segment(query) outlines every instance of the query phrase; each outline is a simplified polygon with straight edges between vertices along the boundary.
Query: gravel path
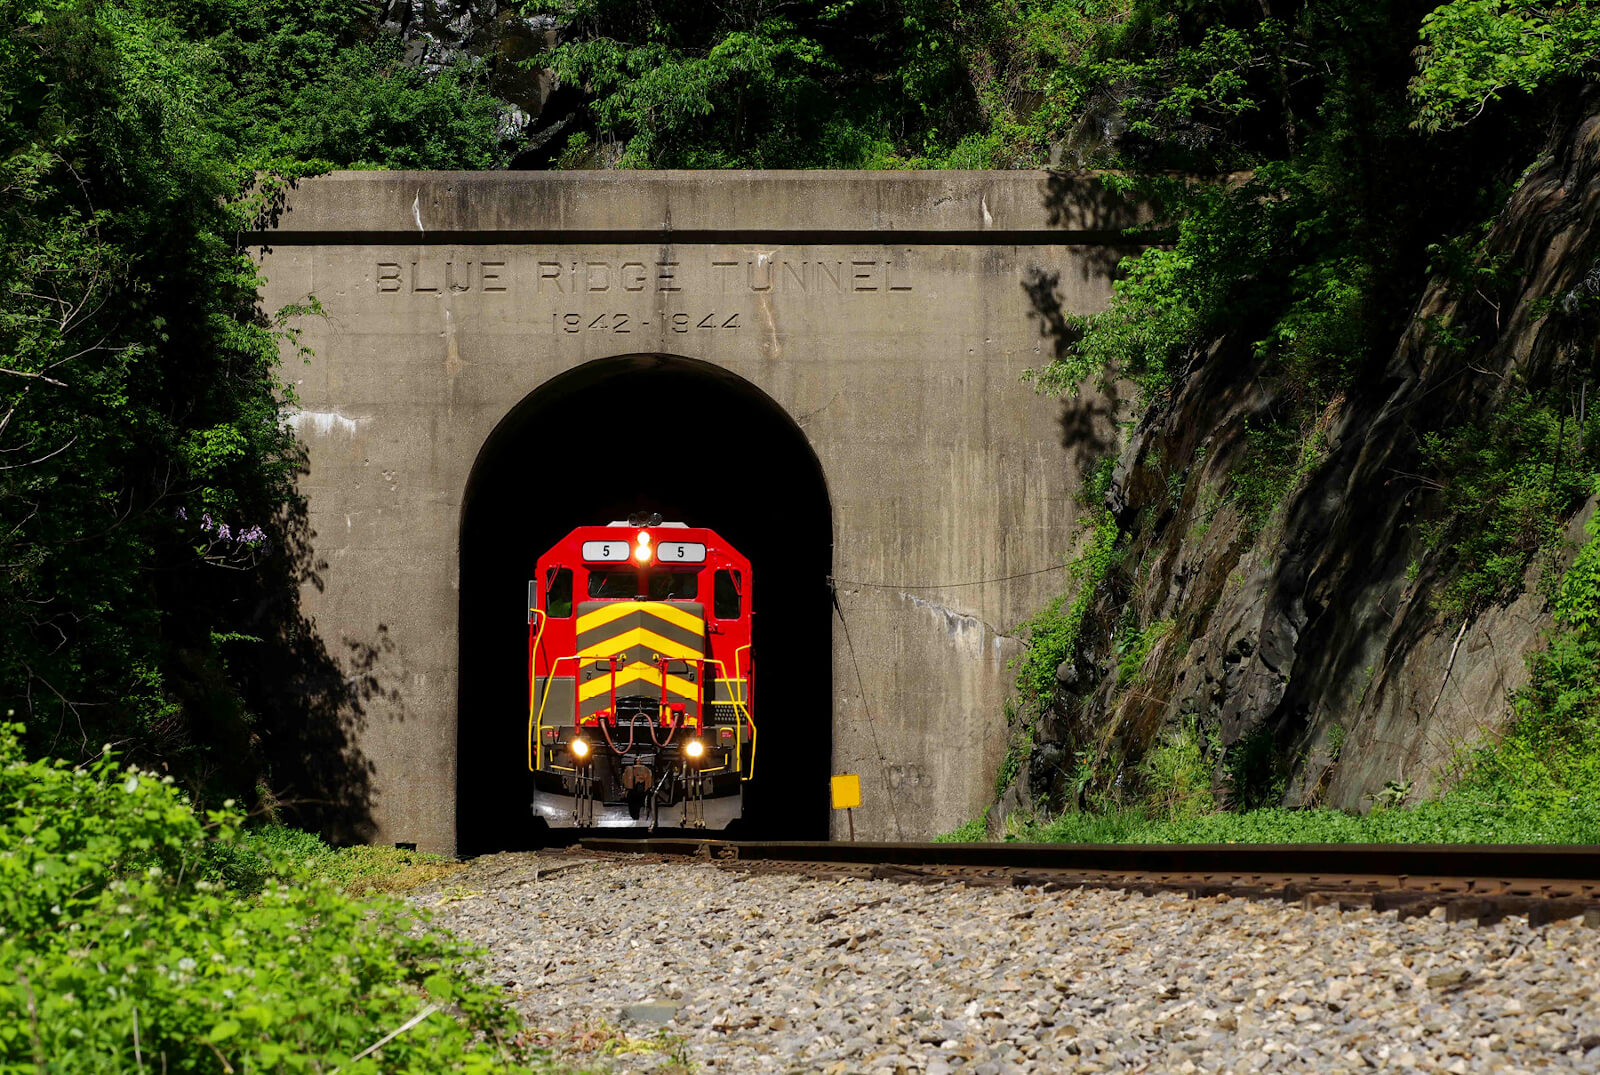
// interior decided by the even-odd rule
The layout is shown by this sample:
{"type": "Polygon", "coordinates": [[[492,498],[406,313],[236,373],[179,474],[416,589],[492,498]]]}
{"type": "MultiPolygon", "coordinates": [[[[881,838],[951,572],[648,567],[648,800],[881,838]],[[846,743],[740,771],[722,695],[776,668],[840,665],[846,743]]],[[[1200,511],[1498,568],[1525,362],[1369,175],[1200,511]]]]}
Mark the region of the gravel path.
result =
{"type": "Polygon", "coordinates": [[[1411,1068],[1450,1071],[1600,1070],[1600,932],[1565,923],[1530,930],[1519,917],[1491,928],[1366,912],[1306,911],[1296,905],[1086,891],[1056,892],[751,876],[706,864],[661,866],[548,853],[481,858],[441,889],[413,897],[436,908],[436,921],[491,951],[487,974],[510,989],[528,1026],[546,1031],[559,1050],[619,1072],[684,1070],[684,1054],[699,1073],[895,1073],[1319,1071],[1411,1068]]]}

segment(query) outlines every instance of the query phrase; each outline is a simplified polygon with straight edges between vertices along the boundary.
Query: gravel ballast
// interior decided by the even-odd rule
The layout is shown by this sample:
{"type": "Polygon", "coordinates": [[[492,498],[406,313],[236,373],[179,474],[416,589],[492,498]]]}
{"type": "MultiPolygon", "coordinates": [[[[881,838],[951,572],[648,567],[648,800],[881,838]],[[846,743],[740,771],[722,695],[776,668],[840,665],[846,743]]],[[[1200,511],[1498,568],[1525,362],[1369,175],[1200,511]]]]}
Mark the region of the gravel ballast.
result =
{"type": "Polygon", "coordinates": [[[489,856],[415,901],[434,908],[435,922],[490,951],[484,973],[507,988],[526,1023],[581,1060],[620,1072],[682,1070],[683,1055],[701,1072],[970,1073],[1145,1070],[1155,1072],[1407,1069],[1449,1071],[1600,1070],[1600,933],[1568,922],[1533,928],[1517,917],[1488,928],[1370,912],[1308,911],[1298,905],[1087,890],[994,889],[743,873],[705,864],[655,864],[548,853],[489,856]],[[615,1041],[669,1040],[673,1046],[604,1057],[586,1028],[609,1026],[615,1041]]]}

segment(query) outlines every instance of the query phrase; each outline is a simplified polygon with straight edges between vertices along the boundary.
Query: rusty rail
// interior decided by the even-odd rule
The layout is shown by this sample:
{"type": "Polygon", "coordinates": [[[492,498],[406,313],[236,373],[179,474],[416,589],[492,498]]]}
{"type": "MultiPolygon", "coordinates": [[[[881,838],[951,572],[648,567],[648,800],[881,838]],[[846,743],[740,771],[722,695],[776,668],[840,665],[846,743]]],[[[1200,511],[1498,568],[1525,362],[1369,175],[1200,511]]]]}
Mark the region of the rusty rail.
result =
{"type": "Polygon", "coordinates": [[[1309,907],[1395,911],[1402,917],[1422,916],[1442,907],[1447,920],[1491,924],[1511,915],[1525,915],[1532,924],[1575,918],[1600,928],[1600,845],[1129,845],[856,843],[731,841],[677,837],[646,839],[584,837],[580,845],[593,852],[713,860],[733,869],[805,873],[812,876],[873,878],[913,883],[960,883],[985,886],[1098,887],[1150,893],[1179,892],[1194,898],[1227,897],[1297,901],[1309,907]]]}

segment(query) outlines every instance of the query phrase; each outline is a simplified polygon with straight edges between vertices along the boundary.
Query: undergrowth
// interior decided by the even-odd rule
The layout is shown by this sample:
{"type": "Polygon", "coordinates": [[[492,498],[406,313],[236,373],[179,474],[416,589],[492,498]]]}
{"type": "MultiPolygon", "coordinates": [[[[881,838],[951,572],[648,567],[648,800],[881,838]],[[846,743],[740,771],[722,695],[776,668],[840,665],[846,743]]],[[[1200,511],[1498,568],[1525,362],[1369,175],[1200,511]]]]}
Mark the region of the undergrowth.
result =
{"type": "Polygon", "coordinates": [[[293,828],[273,826],[248,831],[241,840],[241,847],[255,856],[260,865],[288,879],[326,881],[349,895],[403,892],[459,872],[464,866],[443,857],[404,848],[372,845],[333,848],[314,835],[293,828]]]}
{"type": "Polygon", "coordinates": [[[1028,647],[1017,663],[1015,685],[1027,708],[1034,711],[1050,700],[1055,688],[1057,667],[1076,651],[1096,590],[1108,575],[1116,560],[1120,532],[1109,512],[1102,510],[1096,519],[1083,552],[1069,567],[1069,575],[1076,588],[1060,595],[1020,627],[1028,647]]]}
{"type": "Polygon", "coordinates": [[[416,910],[387,897],[353,900],[324,875],[283,880],[298,859],[340,860],[344,853],[306,854],[307,839],[273,832],[252,843],[240,837],[241,816],[231,807],[198,815],[170,778],[123,766],[107,753],[77,769],[57,760],[24,760],[18,724],[0,725],[0,1070],[19,1073],[204,1072],[480,1073],[555,1072],[541,1052],[523,1046],[515,1018],[496,991],[459,972],[477,953],[425,927],[416,910]]]}
{"type": "Polygon", "coordinates": [[[1451,619],[1467,619],[1521,591],[1528,567],[1540,555],[1552,560],[1561,542],[1564,520],[1589,491],[1600,437],[1600,412],[1579,421],[1564,398],[1549,401],[1523,389],[1504,400],[1486,422],[1470,422],[1423,437],[1423,459],[1441,476],[1442,508],[1440,516],[1424,526],[1421,537],[1430,548],[1447,552],[1452,562],[1448,579],[1434,601],[1439,611],[1451,619]]]}
{"type": "Polygon", "coordinates": [[[1117,561],[1121,532],[1108,510],[1099,509],[1083,552],[1069,565],[1069,578],[1077,589],[1062,593],[1017,629],[1027,647],[1013,665],[1018,699],[1006,701],[1007,724],[1011,730],[1011,740],[996,776],[995,787],[997,797],[1014,781],[1032,748],[1037,721],[1055,693],[1057,667],[1076,654],[1096,591],[1117,561]]]}

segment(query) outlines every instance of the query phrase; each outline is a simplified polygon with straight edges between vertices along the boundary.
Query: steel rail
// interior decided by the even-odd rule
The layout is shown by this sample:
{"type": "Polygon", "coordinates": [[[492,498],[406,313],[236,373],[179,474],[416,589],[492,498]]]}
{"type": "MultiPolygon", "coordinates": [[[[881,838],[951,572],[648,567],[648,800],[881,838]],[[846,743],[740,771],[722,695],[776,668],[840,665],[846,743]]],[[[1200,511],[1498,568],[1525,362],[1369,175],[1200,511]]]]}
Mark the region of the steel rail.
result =
{"type": "Polygon", "coordinates": [[[585,836],[579,843],[592,850],[683,855],[728,859],[913,866],[959,866],[1133,873],[1319,875],[1562,880],[1600,882],[1600,845],[1296,844],[1151,845],[1130,844],[926,843],[849,843],[814,841],[733,841],[686,838],[623,839],[585,836]]]}
{"type": "Polygon", "coordinates": [[[1408,918],[1442,908],[1446,919],[1490,925],[1512,914],[1526,915],[1531,924],[1581,917],[1585,925],[1600,926],[1600,845],[1251,845],[1133,845],[862,843],[736,841],[675,836],[638,839],[586,836],[578,841],[585,850],[608,855],[634,854],[666,859],[710,859],[729,869],[798,872],[829,878],[857,877],[912,883],[960,883],[985,886],[1098,887],[1140,892],[1298,901],[1306,906],[1395,911],[1408,918]]]}

